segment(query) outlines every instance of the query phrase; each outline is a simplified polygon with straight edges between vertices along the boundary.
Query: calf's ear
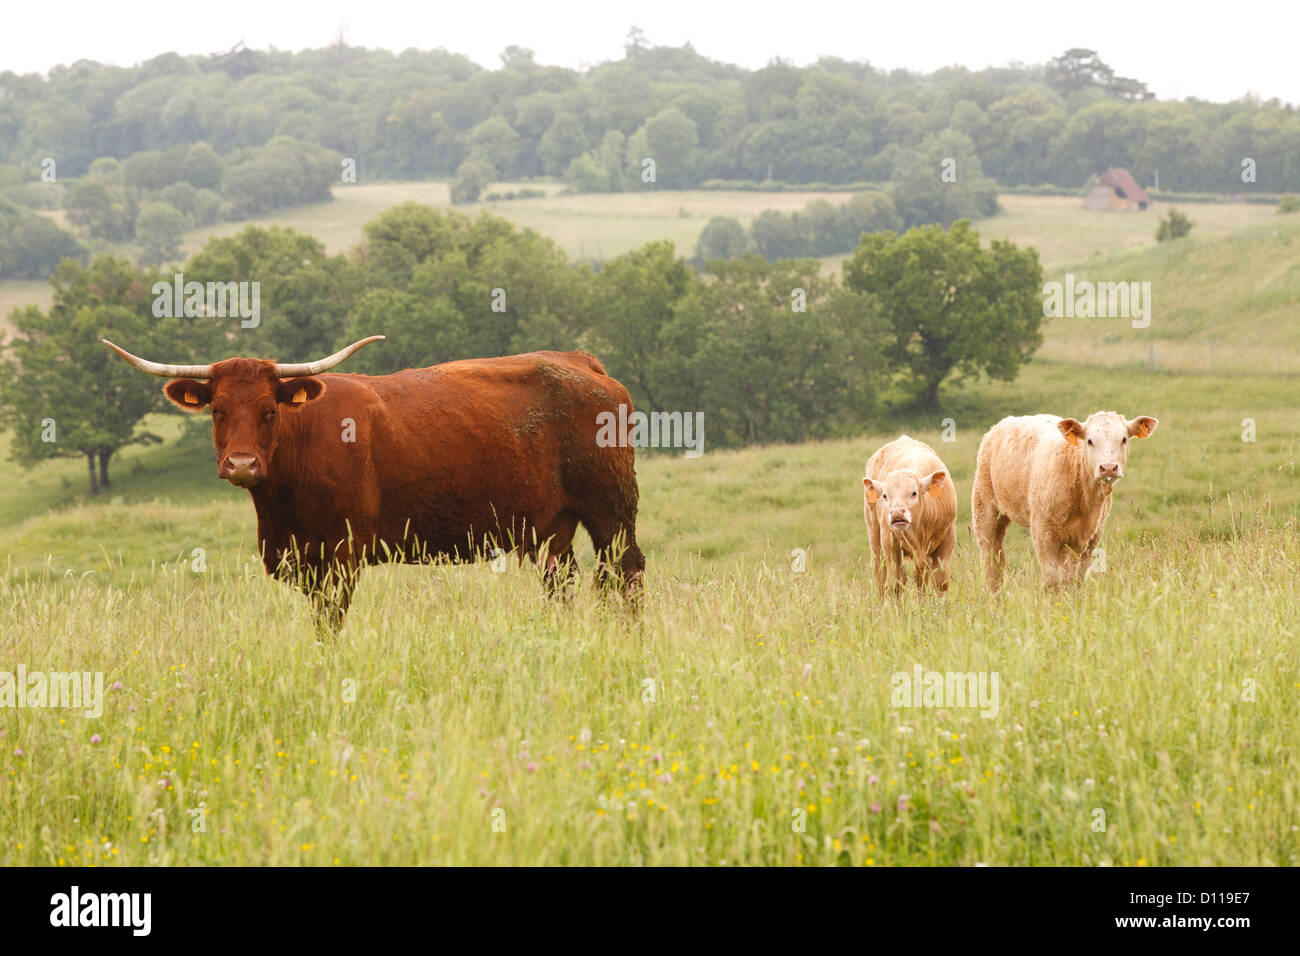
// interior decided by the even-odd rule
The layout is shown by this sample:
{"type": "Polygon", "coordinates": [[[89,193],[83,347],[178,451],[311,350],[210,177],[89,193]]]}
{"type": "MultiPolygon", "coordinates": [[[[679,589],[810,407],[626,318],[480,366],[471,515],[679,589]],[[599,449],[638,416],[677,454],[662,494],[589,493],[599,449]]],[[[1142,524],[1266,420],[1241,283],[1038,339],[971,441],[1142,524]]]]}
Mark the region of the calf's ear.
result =
{"type": "Polygon", "coordinates": [[[168,382],[163,389],[164,393],[168,399],[178,406],[188,411],[195,412],[200,411],[210,403],[212,398],[212,390],[209,383],[201,382],[191,379],[175,379],[168,382]]]}
{"type": "Polygon", "coordinates": [[[866,501],[869,504],[873,504],[880,499],[881,493],[876,483],[870,477],[864,477],[863,482],[866,501]]]}
{"type": "Polygon", "coordinates": [[[1148,416],[1139,416],[1127,422],[1128,435],[1137,438],[1147,438],[1153,433],[1158,425],[1158,419],[1148,416]]]}
{"type": "Polygon", "coordinates": [[[1082,424],[1073,418],[1066,418],[1059,421],[1057,426],[1066,441],[1072,446],[1077,446],[1079,440],[1084,434],[1084,429],[1082,424]]]}
{"type": "Polygon", "coordinates": [[[921,481],[922,491],[934,496],[938,496],[942,489],[943,483],[947,476],[945,472],[941,470],[933,473],[921,481]]]}
{"type": "Polygon", "coordinates": [[[276,391],[277,401],[283,404],[299,405],[317,399],[323,394],[326,385],[318,379],[309,377],[282,379],[277,382],[276,391]]]}

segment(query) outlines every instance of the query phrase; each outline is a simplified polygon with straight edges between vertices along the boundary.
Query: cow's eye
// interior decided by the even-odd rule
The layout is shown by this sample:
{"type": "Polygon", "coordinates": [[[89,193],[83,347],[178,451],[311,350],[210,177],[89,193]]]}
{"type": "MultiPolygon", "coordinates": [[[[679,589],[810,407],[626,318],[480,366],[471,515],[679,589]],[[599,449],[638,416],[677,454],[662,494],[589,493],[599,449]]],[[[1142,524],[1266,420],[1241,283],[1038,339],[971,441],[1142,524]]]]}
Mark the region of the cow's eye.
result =
{"type": "Polygon", "coordinates": [[[1093,441],[1089,439],[1088,441],[1087,439],[1087,445],[1090,447],[1094,446],[1093,445],[1093,441]]]}
{"type": "Polygon", "coordinates": [[[911,493],[911,497],[915,498],[917,497],[917,493],[918,492],[914,491],[911,493]]]}
{"type": "Polygon", "coordinates": [[[269,422],[274,420],[277,416],[277,412],[274,408],[265,413],[263,417],[264,421],[269,422]]]}
{"type": "Polygon", "coordinates": [[[1127,443],[1127,437],[1123,437],[1121,443],[1122,445],[1127,443]]]}

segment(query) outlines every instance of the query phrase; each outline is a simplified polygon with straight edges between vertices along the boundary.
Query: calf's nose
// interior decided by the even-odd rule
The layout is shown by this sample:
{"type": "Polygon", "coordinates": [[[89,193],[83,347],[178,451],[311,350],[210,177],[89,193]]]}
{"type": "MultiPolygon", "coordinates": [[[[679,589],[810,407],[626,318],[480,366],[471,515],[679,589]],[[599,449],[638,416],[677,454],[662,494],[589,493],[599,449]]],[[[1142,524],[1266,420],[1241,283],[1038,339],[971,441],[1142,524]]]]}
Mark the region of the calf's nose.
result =
{"type": "Polygon", "coordinates": [[[1099,465],[1099,477],[1120,477],[1120,465],[1116,462],[1110,462],[1099,465]]]}

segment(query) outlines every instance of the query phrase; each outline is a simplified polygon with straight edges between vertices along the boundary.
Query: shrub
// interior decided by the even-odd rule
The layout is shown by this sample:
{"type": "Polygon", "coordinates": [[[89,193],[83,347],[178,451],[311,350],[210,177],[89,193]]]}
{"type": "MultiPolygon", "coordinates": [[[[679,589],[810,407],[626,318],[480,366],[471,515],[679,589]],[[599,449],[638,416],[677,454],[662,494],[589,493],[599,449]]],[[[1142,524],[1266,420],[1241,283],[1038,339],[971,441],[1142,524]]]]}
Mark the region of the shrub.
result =
{"type": "Polygon", "coordinates": [[[1166,218],[1160,221],[1156,236],[1158,243],[1187,236],[1190,232],[1193,224],[1188,217],[1175,208],[1171,208],[1166,218]]]}

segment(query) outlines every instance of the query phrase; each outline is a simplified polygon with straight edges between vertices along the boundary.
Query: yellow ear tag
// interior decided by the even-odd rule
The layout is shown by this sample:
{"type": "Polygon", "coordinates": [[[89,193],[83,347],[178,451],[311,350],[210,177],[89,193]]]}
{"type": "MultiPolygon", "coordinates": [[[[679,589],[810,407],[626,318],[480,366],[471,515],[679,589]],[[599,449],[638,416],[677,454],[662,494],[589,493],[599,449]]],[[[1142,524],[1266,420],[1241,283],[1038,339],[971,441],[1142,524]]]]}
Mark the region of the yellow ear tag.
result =
{"type": "Polygon", "coordinates": [[[1078,442],[1078,436],[1073,432],[1068,432],[1065,437],[1068,443],[1072,446],[1077,446],[1078,442]]]}
{"type": "Polygon", "coordinates": [[[187,391],[184,396],[184,400],[186,404],[193,405],[199,404],[197,395],[191,391],[187,391]]]}
{"type": "Polygon", "coordinates": [[[300,388],[294,395],[292,401],[295,405],[307,402],[307,394],[305,388],[300,388]]]}

